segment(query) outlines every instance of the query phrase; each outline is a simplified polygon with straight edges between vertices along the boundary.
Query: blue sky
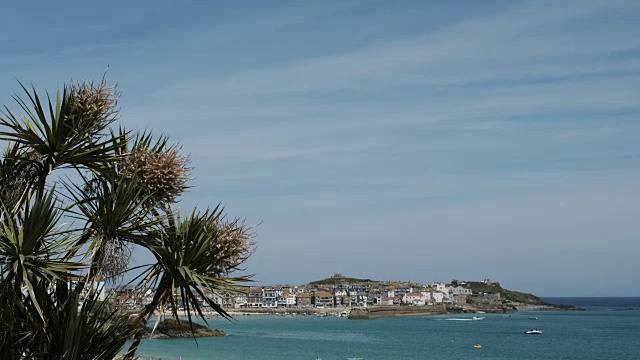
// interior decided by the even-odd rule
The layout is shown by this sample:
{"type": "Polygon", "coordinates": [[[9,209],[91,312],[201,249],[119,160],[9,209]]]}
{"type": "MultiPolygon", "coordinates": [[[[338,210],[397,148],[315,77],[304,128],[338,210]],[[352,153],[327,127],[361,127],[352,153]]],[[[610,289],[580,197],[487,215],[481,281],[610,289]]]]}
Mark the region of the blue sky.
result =
{"type": "Polygon", "coordinates": [[[302,283],[339,272],[353,276],[420,281],[495,278],[506,286],[547,296],[640,295],[638,264],[640,253],[640,22],[640,1],[515,1],[410,2],[382,1],[251,2],[159,1],[64,2],[60,3],[14,2],[3,5],[0,21],[0,103],[11,104],[11,94],[20,90],[15,78],[51,90],[68,80],[98,77],[109,64],[109,79],[120,83],[123,124],[169,134],[192,155],[195,187],[182,200],[183,209],[225,203],[230,214],[246,216],[249,223],[260,223],[257,251],[247,266],[260,282],[302,283]]]}

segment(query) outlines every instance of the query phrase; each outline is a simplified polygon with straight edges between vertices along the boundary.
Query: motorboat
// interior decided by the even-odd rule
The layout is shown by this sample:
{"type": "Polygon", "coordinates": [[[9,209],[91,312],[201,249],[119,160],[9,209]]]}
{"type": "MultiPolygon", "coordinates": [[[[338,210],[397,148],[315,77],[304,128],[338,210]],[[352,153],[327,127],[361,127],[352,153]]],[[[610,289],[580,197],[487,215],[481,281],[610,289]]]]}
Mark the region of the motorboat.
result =
{"type": "Polygon", "coordinates": [[[528,317],[529,320],[538,320],[538,317],[528,317]]]}
{"type": "Polygon", "coordinates": [[[482,320],[485,318],[483,317],[474,317],[476,316],[472,317],[472,320],[477,321],[482,320]]]}
{"type": "Polygon", "coordinates": [[[474,348],[479,349],[482,347],[481,344],[477,343],[473,345],[474,348]]]}
{"type": "Polygon", "coordinates": [[[542,331],[538,329],[533,329],[526,331],[525,334],[542,334],[542,331]]]}

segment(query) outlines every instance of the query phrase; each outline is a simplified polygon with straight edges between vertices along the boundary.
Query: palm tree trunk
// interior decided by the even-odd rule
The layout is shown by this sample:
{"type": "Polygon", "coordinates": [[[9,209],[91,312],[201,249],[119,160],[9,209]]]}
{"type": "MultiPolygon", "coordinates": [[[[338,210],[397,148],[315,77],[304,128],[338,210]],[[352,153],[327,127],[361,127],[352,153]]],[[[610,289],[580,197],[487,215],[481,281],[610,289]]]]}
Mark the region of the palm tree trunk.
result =
{"type": "Polygon", "coordinates": [[[152,309],[150,303],[137,317],[134,322],[135,326],[138,327],[134,336],[133,342],[126,353],[123,358],[125,360],[132,360],[142,340],[144,330],[146,323],[153,312],[153,307],[152,309]]]}
{"type": "Polygon", "coordinates": [[[138,315],[135,319],[133,323],[137,328],[133,341],[127,352],[122,359],[126,360],[132,360],[141,342],[142,338],[147,322],[154,311],[158,306],[162,297],[163,292],[162,289],[163,280],[158,285],[156,292],[153,299],[151,303],[146,306],[138,315]]]}

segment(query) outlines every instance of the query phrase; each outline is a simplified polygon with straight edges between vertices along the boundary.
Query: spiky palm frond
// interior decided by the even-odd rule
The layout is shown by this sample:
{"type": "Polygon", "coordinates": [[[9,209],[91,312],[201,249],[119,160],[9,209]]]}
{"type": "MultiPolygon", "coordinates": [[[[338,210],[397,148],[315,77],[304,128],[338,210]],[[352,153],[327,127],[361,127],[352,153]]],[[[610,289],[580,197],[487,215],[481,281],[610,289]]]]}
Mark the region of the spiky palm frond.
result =
{"type": "Polygon", "coordinates": [[[15,212],[20,205],[26,198],[29,188],[33,183],[38,173],[41,173],[42,164],[36,160],[32,159],[15,143],[9,143],[0,161],[0,185],[0,203],[4,204],[8,210],[15,212]]]}
{"type": "Polygon", "coordinates": [[[42,329],[41,323],[38,314],[20,294],[14,290],[13,284],[7,282],[4,278],[0,278],[0,324],[0,349],[2,349],[2,357],[9,359],[23,359],[33,358],[38,349],[34,344],[37,344],[39,335],[39,329],[42,329]]]}
{"type": "Polygon", "coordinates": [[[29,359],[112,360],[118,353],[124,344],[134,333],[129,317],[108,306],[108,301],[102,301],[100,296],[101,288],[93,286],[83,295],[73,289],[68,300],[62,303],[54,301],[51,293],[44,294],[40,306],[45,316],[44,323],[49,325],[44,329],[31,300],[19,298],[10,286],[0,287],[0,322],[4,325],[0,327],[0,346],[2,359],[29,359]]]}
{"type": "MultiPolygon", "coordinates": [[[[156,286],[154,299],[137,320],[144,324],[153,311],[167,304],[173,309],[173,316],[177,318],[177,298],[181,299],[190,325],[195,314],[206,322],[198,297],[223,317],[230,318],[225,310],[211,299],[206,293],[220,291],[235,293],[244,289],[242,283],[249,281],[249,277],[220,277],[220,268],[225,266],[225,259],[219,258],[220,250],[217,246],[225,232],[220,227],[220,223],[223,219],[223,209],[217,206],[214,210],[201,213],[194,212],[184,217],[179,212],[175,213],[168,207],[159,242],[147,245],[157,262],[148,271],[142,282],[143,287],[151,284],[156,286]]],[[[135,351],[141,339],[141,332],[132,345],[129,351],[135,351]]],[[[250,248],[237,247],[247,253],[238,256],[245,258],[249,256],[250,248]]]]}
{"type": "Polygon", "coordinates": [[[153,239],[157,225],[161,223],[162,219],[152,214],[151,209],[146,206],[148,197],[137,179],[125,179],[102,177],[95,177],[84,185],[69,185],[67,188],[74,203],[68,214],[85,223],[83,232],[77,244],[79,246],[89,242],[89,251],[92,255],[91,264],[97,267],[98,272],[110,279],[120,276],[127,268],[133,244],[147,244],[149,239],[153,239]]]}
{"type": "Polygon", "coordinates": [[[21,85],[26,97],[13,96],[20,108],[14,112],[5,106],[0,115],[0,139],[10,143],[0,163],[0,339],[1,357],[21,359],[110,359],[117,353],[128,336],[136,335],[127,356],[132,359],[140,342],[146,322],[154,311],[170,304],[177,318],[178,298],[184,304],[190,325],[194,316],[203,317],[201,299],[225,318],[229,315],[207,295],[212,292],[237,292],[250,277],[229,277],[253,252],[252,229],[239,220],[226,221],[221,208],[183,216],[169,208],[189,186],[189,157],[180,155],[181,147],[169,143],[166,136],[155,137],[146,132],[133,135],[122,128],[115,132],[110,126],[118,116],[117,103],[119,96],[115,88],[107,86],[104,77],[101,82],[73,82],[63,88],[53,100],[21,85]],[[153,300],[129,322],[94,299],[96,282],[102,274],[110,278],[140,267],[146,267],[138,289],[142,291],[154,291],[153,300]],[[149,250],[156,260],[154,264],[131,268],[127,265],[132,246],[141,246],[149,250]],[[48,177],[51,171],[70,167],[79,178],[48,177]],[[63,228],[59,223],[71,219],[73,224],[63,228]],[[72,277],[78,280],[76,285],[69,286],[72,277]]]}
{"type": "Polygon", "coordinates": [[[50,313],[55,314],[55,318],[49,319],[53,329],[49,333],[51,347],[50,352],[57,355],[59,359],[77,360],[89,359],[94,360],[113,360],[127,340],[133,336],[135,327],[131,327],[131,321],[127,315],[109,307],[108,299],[100,299],[101,287],[91,287],[91,291],[81,298],[78,293],[74,293],[64,307],[57,310],[51,309],[50,313]]]}
{"type": "Polygon", "coordinates": [[[205,295],[203,291],[223,291],[236,292],[243,288],[239,284],[249,279],[245,277],[225,278],[219,276],[221,261],[226,260],[217,257],[219,252],[216,246],[219,242],[223,233],[219,229],[217,224],[223,217],[223,209],[218,207],[211,211],[207,211],[201,214],[195,212],[183,217],[180,212],[174,213],[172,209],[167,209],[166,220],[158,243],[147,246],[158,261],[149,271],[144,281],[148,283],[158,283],[157,292],[162,293],[160,305],[164,305],[163,300],[177,310],[176,300],[173,295],[179,292],[188,315],[193,310],[202,317],[200,305],[196,299],[199,294],[212,308],[223,316],[227,316],[226,312],[205,295]]]}
{"type": "Polygon", "coordinates": [[[63,255],[74,246],[73,238],[70,234],[58,231],[57,227],[60,214],[55,205],[54,191],[50,191],[42,197],[37,197],[32,200],[26,212],[14,218],[8,211],[4,210],[4,215],[0,228],[0,260],[2,260],[1,272],[4,279],[9,283],[13,283],[16,288],[25,288],[39,313],[42,318],[43,316],[35,289],[40,281],[46,283],[56,279],[66,279],[71,276],[73,272],[84,268],[83,264],[64,260],[63,255]]]}
{"type": "MultiPolygon", "coordinates": [[[[0,131],[0,140],[7,140],[15,143],[42,162],[43,168],[41,176],[45,176],[55,168],[66,166],[73,166],[86,167],[90,169],[98,169],[101,164],[113,158],[114,146],[111,139],[106,140],[102,138],[106,129],[115,118],[97,116],[90,111],[78,110],[78,97],[66,87],[58,94],[54,104],[47,94],[45,103],[40,98],[34,88],[31,92],[22,86],[29,100],[24,100],[18,96],[13,96],[24,114],[22,118],[5,106],[4,117],[0,117],[0,125],[7,129],[0,131]]],[[[88,104],[89,109],[93,106],[113,106],[112,102],[105,101],[92,105],[88,104]]],[[[112,108],[93,110],[98,113],[111,113],[112,108]]],[[[101,88],[94,91],[105,91],[101,88]]],[[[100,97],[105,95],[96,95],[100,97]]]]}

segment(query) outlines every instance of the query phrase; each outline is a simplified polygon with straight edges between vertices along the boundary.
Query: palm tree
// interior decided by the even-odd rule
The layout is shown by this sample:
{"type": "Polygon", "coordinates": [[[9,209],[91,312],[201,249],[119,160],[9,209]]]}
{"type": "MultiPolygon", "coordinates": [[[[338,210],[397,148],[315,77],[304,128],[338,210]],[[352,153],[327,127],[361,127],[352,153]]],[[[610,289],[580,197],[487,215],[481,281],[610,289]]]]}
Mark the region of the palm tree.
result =
{"type": "Polygon", "coordinates": [[[17,111],[5,106],[0,116],[0,140],[7,142],[7,148],[0,160],[0,324],[0,348],[5,359],[111,359],[121,351],[127,339],[134,339],[124,358],[132,359],[135,355],[149,319],[167,306],[174,309],[170,315],[177,319],[177,298],[184,305],[190,326],[196,317],[204,318],[200,299],[224,317],[230,316],[204,294],[210,292],[238,292],[249,279],[245,276],[232,276],[253,252],[253,229],[238,219],[227,218],[222,207],[184,213],[176,206],[182,193],[189,188],[189,158],[180,154],[181,148],[163,136],[155,137],[150,132],[136,133],[113,125],[119,118],[118,100],[120,95],[115,86],[107,86],[104,76],[101,81],[70,82],[52,99],[22,85],[25,97],[15,96],[17,111]],[[114,284],[132,270],[142,271],[134,284],[139,293],[152,291],[152,301],[134,314],[127,314],[116,305],[102,299],[101,278],[114,284]],[[136,248],[148,249],[156,261],[145,266],[133,266],[131,261],[136,248]]]}

